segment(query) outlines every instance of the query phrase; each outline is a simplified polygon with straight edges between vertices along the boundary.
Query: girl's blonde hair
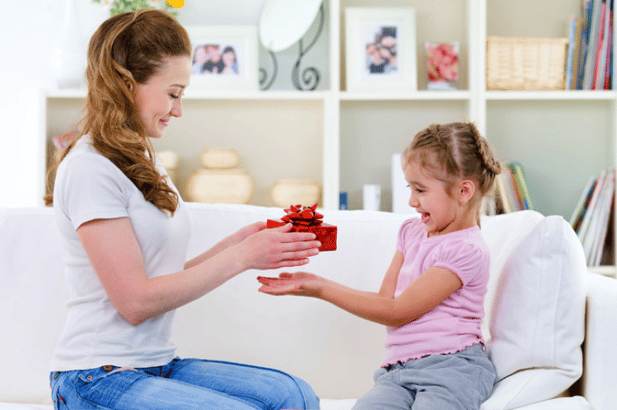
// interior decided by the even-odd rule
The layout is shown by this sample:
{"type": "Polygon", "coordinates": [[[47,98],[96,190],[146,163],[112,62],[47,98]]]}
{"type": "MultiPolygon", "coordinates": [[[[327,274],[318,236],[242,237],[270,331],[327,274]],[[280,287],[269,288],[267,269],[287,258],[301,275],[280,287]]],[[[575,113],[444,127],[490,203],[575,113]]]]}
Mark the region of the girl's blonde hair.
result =
{"type": "Polygon", "coordinates": [[[490,192],[494,184],[496,176],[501,172],[501,165],[495,156],[491,147],[487,140],[482,137],[473,123],[465,123],[457,122],[443,125],[434,124],[416,134],[413,140],[403,153],[403,164],[407,164],[412,161],[419,161],[420,165],[433,177],[443,181],[446,185],[447,191],[450,195],[452,188],[456,182],[462,179],[470,179],[476,182],[478,194],[475,200],[479,205],[481,199],[490,192]]]}
{"type": "MultiPolygon", "coordinates": [[[[92,138],[94,148],[118,167],[135,185],[142,193],[145,199],[160,209],[173,215],[179,203],[178,195],[169,185],[156,168],[154,151],[140,120],[132,91],[137,84],[144,84],[163,67],[166,57],[191,56],[190,40],[186,31],[170,13],[154,9],[140,9],[136,11],[118,14],[104,21],[91,38],[88,49],[86,74],[88,89],[83,116],[76,136],[66,148],[50,172],[54,172],[81,136],[87,134],[92,138]]],[[[53,205],[53,184],[51,193],[45,196],[45,204],[53,205]]]]}

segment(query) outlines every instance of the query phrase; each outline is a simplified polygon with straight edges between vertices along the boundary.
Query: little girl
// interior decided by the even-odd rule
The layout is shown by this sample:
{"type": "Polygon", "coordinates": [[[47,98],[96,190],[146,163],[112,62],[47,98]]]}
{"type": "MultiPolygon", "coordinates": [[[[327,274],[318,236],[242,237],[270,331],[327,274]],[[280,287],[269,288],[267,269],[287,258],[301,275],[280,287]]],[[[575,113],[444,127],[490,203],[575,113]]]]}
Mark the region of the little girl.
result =
{"type": "Polygon", "coordinates": [[[387,326],[386,353],[382,367],[374,374],[375,386],[357,401],[354,409],[403,409],[426,410],[477,409],[491,394],[496,375],[483,344],[481,321],[484,315],[483,300],[489,277],[489,251],[480,233],[480,207],[482,198],[492,187],[495,177],[502,167],[494,156],[488,143],[471,123],[453,123],[445,125],[433,125],[418,133],[403,154],[402,165],[405,177],[411,189],[409,204],[419,212],[420,217],[406,220],[400,228],[395,254],[378,293],[355,290],[316,275],[304,272],[280,274],[278,278],[259,277],[262,292],[274,295],[290,294],[320,298],[358,316],[387,326]]]}

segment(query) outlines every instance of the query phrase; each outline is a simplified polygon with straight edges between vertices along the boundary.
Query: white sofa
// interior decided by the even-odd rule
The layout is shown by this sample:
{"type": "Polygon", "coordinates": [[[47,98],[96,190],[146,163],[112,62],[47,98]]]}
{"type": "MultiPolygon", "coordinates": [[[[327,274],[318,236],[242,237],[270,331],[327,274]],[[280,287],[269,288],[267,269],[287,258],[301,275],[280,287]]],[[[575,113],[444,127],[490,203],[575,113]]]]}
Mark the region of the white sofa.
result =
{"type": "MultiPolygon", "coordinates": [[[[531,210],[494,217],[482,217],[482,231],[492,251],[491,281],[486,299],[485,336],[499,376],[494,393],[481,409],[581,409],[606,410],[617,409],[617,280],[587,272],[580,244],[567,223],[560,216],[545,217],[531,210]],[[574,394],[567,392],[583,373],[582,381],[574,394]]],[[[230,360],[278,368],[302,377],[310,383],[321,398],[323,409],[349,409],[360,395],[372,386],[372,374],[382,360],[384,331],[382,326],[359,319],[324,302],[308,298],[268,296],[257,292],[256,276],[265,272],[249,270],[199,300],[179,309],[173,332],[179,355],[230,360]]],[[[51,409],[48,381],[48,362],[64,320],[64,304],[68,293],[61,262],[61,245],[52,210],[48,208],[0,209],[0,290],[2,371],[0,375],[0,409],[51,409]]],[[[338,250],[317,255],[305,269],[360,289],[377,290],[393,254],[398,228],[406,216],[382,212],[358,211],[325,211],[325,221],[338,226],[338,250]]],[[[282,209],[240,205],[211,205],[188,203],[193,217],[193,234],[188,252],[192,256],[238,228],[254,221],[283,216],[282,209]]]]}

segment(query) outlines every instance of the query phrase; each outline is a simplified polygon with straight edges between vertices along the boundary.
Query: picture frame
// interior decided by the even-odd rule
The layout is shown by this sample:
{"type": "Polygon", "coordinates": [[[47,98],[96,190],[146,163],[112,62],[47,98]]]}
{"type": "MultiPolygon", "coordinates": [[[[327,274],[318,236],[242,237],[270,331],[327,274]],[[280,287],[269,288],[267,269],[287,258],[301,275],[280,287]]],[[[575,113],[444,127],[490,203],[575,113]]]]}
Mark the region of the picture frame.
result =
{"type": "Polygon", "coordinates": [[[410,91],[417,91],[417,67],[415,23],[415,10],[409,7],[401,8],[358,8],[353,7],[345,9],[345,24],[346,90],[351,91],[383,91],[387,90],[410,91]]]}
{"type": "Polygon", "coordinates": [[[191,42],[192,51],[191,58],[192,64],[191,85],[190,89],[223,90],[258,90],[258,39],[256,26],[186,26],[191,42]]]}
{"type": "Polygon", "coordinates": [[[456,90],[459,77],[459,64],[460,46],[458,42],[445,43],[433,42],[425,42],[426,62],[426,68],[427,90],[456,90]]]}

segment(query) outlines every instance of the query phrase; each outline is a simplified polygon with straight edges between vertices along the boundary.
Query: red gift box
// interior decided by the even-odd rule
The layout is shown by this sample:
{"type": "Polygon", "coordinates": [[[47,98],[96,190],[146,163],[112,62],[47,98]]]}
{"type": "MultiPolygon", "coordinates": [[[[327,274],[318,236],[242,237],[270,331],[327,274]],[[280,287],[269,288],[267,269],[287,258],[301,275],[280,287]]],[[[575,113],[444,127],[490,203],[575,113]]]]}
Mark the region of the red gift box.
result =
{"type": "Polygon", "coordinates": [[[310,207],[304,207],[300,205],[291,206],[289,209],[285,209],[286,215],[279,220],[267,219],[267,228],[273,228],[282,226],[288,223],[292,223],[293,227],[291,232],[313,232],[316,236],[316,240],[320,241],[321,245],[318,251],[333,251],[337,249],[337,226],[322,222],[323,215],[315,211],[317,204],[310,207]]]}

